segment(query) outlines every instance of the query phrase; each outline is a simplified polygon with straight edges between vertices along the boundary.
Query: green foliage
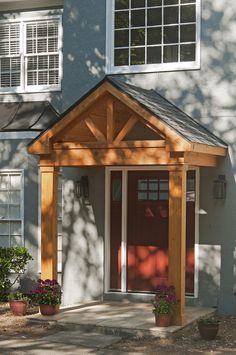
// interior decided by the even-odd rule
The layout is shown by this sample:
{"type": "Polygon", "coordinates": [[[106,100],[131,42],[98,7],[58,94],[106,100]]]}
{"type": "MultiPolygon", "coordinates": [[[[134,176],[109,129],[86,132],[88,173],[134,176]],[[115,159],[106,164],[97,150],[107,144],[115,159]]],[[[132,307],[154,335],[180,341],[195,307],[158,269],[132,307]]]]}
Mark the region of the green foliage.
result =
{"type": "Polygon", "coordinates": [[[28,262],[33,259],[26,248],[17,246],[18,247],[12,247],[6,248],[0,247],[0,293],[1,299],[5,299],[5,295],[14,284],[19,280],[20,274],[25,272],[28,262]],[[11,274],[14,275],[14,279],[11,283],[10,276],[11,274]]]}
{"type": "Polygon", "coordinates": [[[207,325],[208,324],[218,324],[220,322],[220,318],[215,314],[210,314],[212,315],[203,316],[198,319],[197,322],[203,324],[207,325]]]}
{"type": "Polygon", "coordinates": [[[11,301],[19,300],[20,301],[28,302],[30,299],[22,293],[20,292],[12,292],[14,293],[10,293],[8,296],[8,300],[11,301]]]}
{"type": "Polygon", "coordinates": [[[31,294],[33,297],[33,301],[34,301],[40,305],[56,305],[61,303],[61,298],[62,294],[61,287],[56,280],[52,280],[48,279],[44,280],[39,279],[36,286],[32,291],[31,289],[31,294]]]}

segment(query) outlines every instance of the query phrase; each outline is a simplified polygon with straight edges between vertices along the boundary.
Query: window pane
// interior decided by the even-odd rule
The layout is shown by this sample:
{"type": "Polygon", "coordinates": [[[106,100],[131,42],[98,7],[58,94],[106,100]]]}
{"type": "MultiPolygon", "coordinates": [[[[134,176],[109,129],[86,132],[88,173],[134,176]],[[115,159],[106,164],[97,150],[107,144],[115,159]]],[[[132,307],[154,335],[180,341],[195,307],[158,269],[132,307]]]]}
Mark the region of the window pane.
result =
{"type": "Polygon", "coordinates": [[[193,44],[188,44],[184,45],[181,45],[180,48],[180,60],[181,62],[186,61],[194,61],[195,59],[195,45],[193,44]]]}
{"type": "Polygon", "coordinates": [[[181,23],[194,22],[196,21],[196,12],[195,5],[187,5],[185,6],[181,6],[180,17],[180,19],[181,23]]]}
{"type": "Polygon", "coordinates": [[[156,46],[152,47],[148,47],[147,50],[147,64],[161,63],[161,56],[162,50],[161,46],[156,46]]]}
{"type": "Polygon", "coordinates": [[[115,0],[115,9],[117,10],[121,9],[125,9],[129,8],[129,0],[115,0]]]}
{"type": "Polygon", "coordinates": [[[13,235],[21,235],[21,222],[10,222],[10,234],[13,235]]]}
{"type": "Polygon", "coordinates": [[[176,7],[168,7],[164,8],[164,24],[173,24],[178,23],[178,14],[179,8],[175,6],[176,7]]]}
{"type": "Polygon", "coordinates": [[[178,41],[178,26],[171,26],[167,27],[164,27],[164,43],[177,43],[178,41]]]}
{"type": "Polygon", "coordinates": [[[138,190],[147,190],[148,186],[148,180],[144,179],[138,179],[138,190]]]}
{"type": "Polygon", "coordinates": [[[119,11],[121,12],[116,12],[115,15],[115,28],[128,28],[129,26],[129,12],[127,11],[119,11]]]}
{"type": "Polygon", "coordinates": [[[169,188],[169,185],[168,180],[160,180],[159,185],[160,183],[160,189],[161,191],[166,190],[170,189],[169,188]]]}
{"type": "Polygon", "coordinates": [[[40,71],[42,72],[38,72],[38,85],[47,85],[48,83],[48,72],[46,71],[40,71]]]}
{"type": "Polygon", "coordinates": [[[0,234],[0,246],[3,247],[9,247],[10,245],[10,239],[9,237],[1,236],[0,234]]]}
{"type": "Polygon", "coordinates": [[[8,175],[0,175],[0,189],[6,189],[8,188],[8,184],[9,180],[8,175]]]}
{"type": "Polygon", "coordinates": [[[162,6],[162,0],[147,0],[147,5],[148,7],[157,6],[162,6]]]}
{"type": "Polygon", "coordinates": [[[131,45],[134,46],[144,45],[145,43],[145,29],[143,28],[141,29],[132,29],[131,32],[131,45]]]}
{"type": "Polygon", "coordinates": [[[129,46],[129,31],[127,30],[118,30],[120,31],[115,31],[115,47],[125,47],[129,46]]]}
{"type": "Polygon", "coordinates": [[[160,200],[166,200],[164,201],[168,200],[169,196],[168,192],[160,192],[160,200]]]}
{"type": "Polygon", "coordinates": [[[154,8],[152,9],[148,9],[147,12],[147,24],[148,26],[161,25],[162,23],[162,9],[160,8],[154,8]]]}
{"type": "Polygon", "coordinates": [[[149,200],[156,200],[154,201],[158,200],[158,193],[156,192],[149,192],[149,200]]]}
{"type": "Polygon", "coordinates": [[[149,180],[149,190],[153,190],[151,191],[156,190],[157,192],[158,188],[158,180],[156,179],[152,180],[149,180]]]}
{"type": "Polygon", "coordinates": [[[22,180],[21,179],[21,175],[11,175],[10,178],[10,189],[15,189],[20,190],[21,188],[21,184],[22,180]]]}
{"type": "Polygon", "coordinates": [[[182,25],[180,28],[180,42],[194,42],[195,40],[196,26],[194,25],[182,25]]]}
{"type": "Polygon", "coordinates": [[[138,200],[147,200],[147,192],[138,192],[138,200]]]}
{"type": "Polygon", "coordinates": [[[115,66],[119,66],[128,65],[129,63],[129,49],[115,49],[115,66]]]}
{"type": "Polygon", "coordinates": [[[177,62],[178,60],[178,46],[164,46],[164,50],[163,59],[164,63],[173,62],[177,62]]]}
{"type": "Polygon", "coordinates": [[[144,64],[145,62],[145,48],[132,48],[131,51],[131,64],[133,65],[137,65],[144,64]]]}
{"type": "Polygon", "coordinates": [[[134,27],[143,27],[145,24],[145,10],[134,10],[132,11],[131,12],[131,26],[134,27]]]}
{"type": "Polygon", "coordinates": [[[180,0],[164,0],[164,5],[167,5],[178,4],[178,1],[180,0]]]}
{"type": "Polygon", "coordinates": [[[117,201],[121,201],[122,193],[122,180],[120,179],[113,179],[112,182],[112,201],[117,202],[117,201]]]}
{"type": "Polygon", "coordinates": [[[161,44],[162,40],[162,28],[160,27],[157,27],[153,28],[148,28],[147,31],[147,43],[148,45],[157,44],[161,44]]]}
{"type": "Polygon", "coordinates": [[[22,246],[23,244],[22,237],[20,236],[11,236],[10,240],[11,246],[22,246]]]}
{"type": "Polygon", "coordinates": [[[15,219],[19,219],[21,218],[20,207],[21,206],[9,206],[9,218],[15,219]]]}
{"type": "Polygon", "coordinates": [[[9,222],[4,222],[0,221],[0,235],[9,235],[9,222]]]}
{"type": "Polygon", "coordinates": [[[131,8],[134,8],[145,7],[145,0],[131,0],[131,8]]]}
{"type": "Polygon", "coordinates": [[[0,219],[4,219],[8,218],[8,205],[0,205],[0,219]]]}
{"type": "Polygon", "coordinates": [[[9,195],[8,191],[0,191],[0,203],[9,203],[9,195]]]}
{"type": "Polygon", "coordinates": [[[27,84],[28,86],[33,85],[37,85],[37,72],[33,71],[35,72],[28,72],[27,75],[27,84]]]}
{"type": "Polygon", "coordinates": [[[21,200],[21,192],[19,191],[14,191],[10,192],[10,203],[13,203],[20,204],[21,200]]]}
{"type": "Polygon", "coordinates": [[[180,3],[196,3],[196,0],[180,0],[180,3]]]}

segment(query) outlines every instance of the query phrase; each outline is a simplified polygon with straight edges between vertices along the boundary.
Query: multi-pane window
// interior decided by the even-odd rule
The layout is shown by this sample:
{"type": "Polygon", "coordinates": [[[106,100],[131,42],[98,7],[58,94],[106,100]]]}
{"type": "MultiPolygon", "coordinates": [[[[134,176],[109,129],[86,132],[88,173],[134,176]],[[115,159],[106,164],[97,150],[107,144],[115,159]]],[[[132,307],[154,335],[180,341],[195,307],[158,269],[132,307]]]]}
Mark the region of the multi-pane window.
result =
{"type": "Polygon", "coordinates": [[[121,69],[125,71],[129,68],[140,70],[162,70],[176,66],[176,68],[191,68],[191,64],[196,64],[199,56],[198,40],[199,28],[199,0],[113,0],[112,10],[114,15],[112,24],[113,32],[112,38],[110,38],[112,44],[110,54],[110,69],[115,71],[121,69]]]}
{"type": "Polygon", "coordinates": [[[6,247],[18,245],[23,245],[23,183],[23,177],[21,172],[0,172],[0,247],[6,247]]]}
{"type": "Polygon", "coordinates": [[[168,200],[169,194],[169,186],[168,179],[164,179],[153,178],[149,179],[138,179],[138,196],[137,196],[139,201],[147,201],[147,200],[151,201],[155,201],[159,200],[164,201],[168,200]]]}
{"type": "Polygon", "coordinates": [[[55,17],[42,20],[26,21],[7,23],[4,21],[0,22],[0,91],[35,91],[40,89],[51,90],[60,88],[61,70],[61,21],[60,17],[55,17]]]}

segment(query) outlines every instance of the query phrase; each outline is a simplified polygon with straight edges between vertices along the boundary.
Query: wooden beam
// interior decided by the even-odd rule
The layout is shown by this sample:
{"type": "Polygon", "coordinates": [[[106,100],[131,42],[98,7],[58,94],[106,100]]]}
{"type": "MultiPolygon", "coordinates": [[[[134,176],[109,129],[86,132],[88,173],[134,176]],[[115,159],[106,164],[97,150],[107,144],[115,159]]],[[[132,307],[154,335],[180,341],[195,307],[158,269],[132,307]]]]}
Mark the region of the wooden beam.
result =
{"type": "Polygon", "coordinates": [[[165,148],[142,148],[130,148],[90,149],[55,150],[51,156],[47,158],[44,162],[45,165],[49,165],[52,164],[56,166],[110,166],[125,165],[123,166],[132,165],[160,165],[183,164],[183,158],[179,158],[175,159],[170,158],[169,152],[166,152],[165,148]]]}
{"type": "Polygon", "coordinates": [[[164,136],[168,138],[171,143],[170,150],[176,150],[183,151],[187,150],[191,147],[191,143],[182,137],[177,133],[176,133],[174,129],[170,127],[148,111],[140,105],[140,104],[123,92],[116,88],[110,83],[107,82],[103,84],[111,94],[123,103],[137,114],[159,132],[161,132],[164,136]]]}
{"type": "Polygon", "coordinates": [[[101,142],[83,142],[79,143],[75,142],[60,142],[54,143],[53,148],[53,149],[58,150],[62,150],[85,149],[90,148],[101,149],[108,148],[106,149],[115,148],[139,148],[143,147],[145,148],[152,147],[161,148],[165,147],[165,141],[163,140],[149,140],[141,141],[143,140],[139,140],[135,141],[123,141],[118,143],[114,142],[110,144],[101,142]]]}
{"type": "Polygon", "coordinates": [[[102,142],[106,142],[106,139],[102,132],[101,132],[91,119],[90,117],[89,117],[85,119],[85,122],[87,126],[98,141],[102,142]]]}
{"type": "Polygon", "coordinates": [[[41,279],[57,279],[57,196],[58,172],[58,168],[50,166],[48,167],[44,167],[40,166],[41,178],[41,279]]]}
{"type": "Polygon", "coordinates": [[[219,156],[212,155],[199,153],[189,152],[184,152],[184,162],[187,164],[197,166],[216,167],[220,158],[219,156]]]}
{"type": "Polygon", "coordinates": [[[213,146],[205,144],[196,143],[192,144],[190,151],[197,153],[201,153],[205,154],[221,156],[226,156],[228,149],[229,148],[223,147],[213,146]]]}
{"type": "Polygon", "coordinates": [[[168,277],[169,284],[174,285],[179,302],[174,318],[174,325],[185,325],[185,272],[186,250],[186,180],[186,170],[183,166],[182,170],[170,171],[169,174],[169,239],[168,252],[169,256],[168,277]]]}
{"type": "Polygon", "coordinates": [[[138,120],[138,118],[132,115],[128,120],[121,130],[118,134],[114,141],[114,143],[118,144],[118,143],[122,141],[125,137],[133,128],[134,127],[138,120]]]}
{"type": "Polygon", "coordinates": [[[110,144],[113,141],[114,137],[114,105],[113,98],[111,97],[109,97],[107,101],[107,140],[110,144]]]}

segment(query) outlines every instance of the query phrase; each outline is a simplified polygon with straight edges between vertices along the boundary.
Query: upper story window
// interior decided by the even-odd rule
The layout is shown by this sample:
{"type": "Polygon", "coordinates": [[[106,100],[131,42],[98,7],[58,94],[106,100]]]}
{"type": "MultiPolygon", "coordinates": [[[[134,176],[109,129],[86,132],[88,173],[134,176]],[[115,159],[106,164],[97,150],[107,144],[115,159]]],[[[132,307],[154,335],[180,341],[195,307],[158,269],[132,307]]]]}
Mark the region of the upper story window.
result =
{"type": "Polygon", "coordinates": [[[62,69],[61,60],[61,16],[52,16],[35,19],[0,21],[0,92],[24,92],[56,90],[60,90],[61,73],[62,69]]]}
{"type": "Polygon", "coordinates": [[[195,69],[199,68],[200,62],[200,47],[199,43],[200,31],[200,0],[112,0],[107,2],[107,62],[107,70],[111,73],[146,72],[172,70],[195,69]]]}

